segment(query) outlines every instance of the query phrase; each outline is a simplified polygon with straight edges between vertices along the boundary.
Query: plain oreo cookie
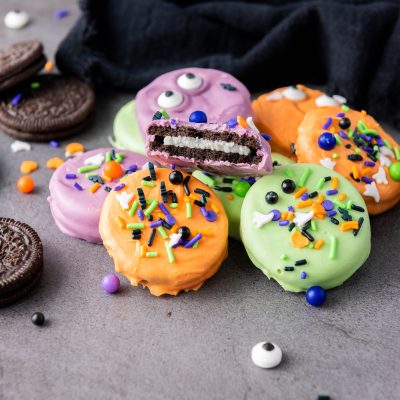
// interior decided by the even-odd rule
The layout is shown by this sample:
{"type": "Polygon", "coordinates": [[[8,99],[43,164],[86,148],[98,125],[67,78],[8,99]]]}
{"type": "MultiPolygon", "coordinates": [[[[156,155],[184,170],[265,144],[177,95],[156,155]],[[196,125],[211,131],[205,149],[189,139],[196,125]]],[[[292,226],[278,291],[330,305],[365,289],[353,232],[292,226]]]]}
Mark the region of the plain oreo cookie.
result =
{"type": "Polygon", "coordinates": [[[37,40],[33,40],[14,44],[7,48],[0,50],[0,91],[6,90],[24,81],[37,74],[42,69],[46,62],[46,58],[43,53],[43,44],[37,40]]]}
{"type": "Polygon", "coordinates": [[[41,276],[43,267],[43,249],[41,241],[37,233],[28,225],[9,218],[0,218],[0,306],[6,305],[26,295],[38,282],[41,276]]]}
{"type": "Polygon", "coordinates": [[[54,139],[59,139],[79,132],[91,122],[93,116],[95,101],[94,91],[85,83],[74,78],[53,74],[46,74],[35,77],[35,87],[28,85],[22,89],[21,101],[17,105],[13,105],[13,95],[0,102],[0,129],[14,138],[31,141],[48,141],[54,139]]]}

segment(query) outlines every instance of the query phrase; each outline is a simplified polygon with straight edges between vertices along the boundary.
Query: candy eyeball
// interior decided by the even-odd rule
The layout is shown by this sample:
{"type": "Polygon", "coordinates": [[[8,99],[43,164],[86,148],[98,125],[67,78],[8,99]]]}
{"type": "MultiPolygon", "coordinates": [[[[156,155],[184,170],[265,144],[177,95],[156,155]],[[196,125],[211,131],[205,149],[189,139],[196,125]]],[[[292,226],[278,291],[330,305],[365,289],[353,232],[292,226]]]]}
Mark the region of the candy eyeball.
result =
{"type": "Polygon", "coordinates": [[[183,101],[183,96],[180,92],[169,90],[168,90],[159,95],[159,96],[157,100],[158,105],[163,108],[171,108],[179,106],[183,101]]]}
{"type": "Polygon", "coordinates": [[[182,89],[189,90],[193,90],[198,88],[202,85],[203,81],[202,78],[190,72],[188,73],[183,74],[178,78],[177,83],[182,89]]]}
{"type": "Polygon", "coordinates": [[[27,25],[29,21],[29,16],[26,12],[17,10],[12,10],[14,11],[10,11],[5,15],[4,22],[5,26],[10,29],[20,29],[27,25]]]}
{"type": "Polygon", "coordinates": [[[252,360],[254,364],[261,368],[273,368],[277,366],[281,363],[282,357],[282,352],[279,346],[274,343],[268,342],[261,342],[253,346],[251,354],[252,360]]]}
{"type": "Polygon", "coordinates": [[[265,196],[265,199],[268,204],[276,204],[278,201],[279,197],[277,193],[273,191],[269,191],[265,196]]]}
{"type": "Polygon", "coordinates": [[[305,99],[307,97],[306,96],[305,92],[292,86],[291,86],[282,91],[282,93],[283,97],[289,100],[294,101],[301,101],[305,99]]]}

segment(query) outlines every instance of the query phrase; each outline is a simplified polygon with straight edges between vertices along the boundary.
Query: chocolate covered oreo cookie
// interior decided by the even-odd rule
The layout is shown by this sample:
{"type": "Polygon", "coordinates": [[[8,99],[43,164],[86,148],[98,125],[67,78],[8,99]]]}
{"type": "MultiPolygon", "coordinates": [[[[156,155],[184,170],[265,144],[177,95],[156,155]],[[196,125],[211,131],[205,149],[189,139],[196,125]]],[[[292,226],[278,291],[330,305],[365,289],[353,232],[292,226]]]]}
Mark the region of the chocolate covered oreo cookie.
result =
{"type": "Polygon", "coordinates": [[[43,47],[40,41],[34,40],[14,44],[7,48],[0,50],[0,91],[6,90],[24,81],[37,74],[42,69],[46,62],[46,58],[43,53],[43,47]]]}
{"type": "Polygon", "coordinates": [[[20,99],[16,105],[15,95],[0,102],[0,129],[9,135],[18,139],[32,141],[45,141],[62,138],[76,133],[86,127],[92,119],[95,101],[95,95],[91,88],[85,83],[74,78],[53,74],[36,76],[34,85],[30,85],[22,90],[20,99]]]}
{"type": "Polygon", "coordinates": [[[26,295],[38,282],[41,276],[43,267],[43,249],[41,241],[37,233],[27,224],[8,218],[0,218],[0,307],[8,304],[26,295]]]}

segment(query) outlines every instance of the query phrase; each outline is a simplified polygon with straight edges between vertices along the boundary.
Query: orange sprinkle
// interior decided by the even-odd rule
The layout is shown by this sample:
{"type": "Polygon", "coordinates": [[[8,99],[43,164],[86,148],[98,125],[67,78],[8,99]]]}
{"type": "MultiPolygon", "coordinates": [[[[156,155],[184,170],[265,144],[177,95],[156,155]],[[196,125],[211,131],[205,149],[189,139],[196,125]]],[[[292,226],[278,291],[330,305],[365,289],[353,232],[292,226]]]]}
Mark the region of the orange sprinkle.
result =
{"type": "Polygon", "coordinates": [[[292,220],[294,216],[294,212],[290,211],[291,212],[288,212],[286,219],[290,221],[292,220]]]}
{"type": "Polygon", "coordinates": [[[96,182],[90,187],[89,191],[92,193],[94,193],[99,189],[100,185],[98,182],[96,182]]]}
{"type": "Polygon", "coordinates": [[[346,199],[347,195],[344,193],[340,193],[338,197],[339,201],[344,201],[346,199]]]}
{"type": "Polygon", "coordinates": [[[170,230],[171,233],[176,233],[178,230],[179,229],[177,225],[174,225],[170,230]]]}
{"type": "Polygon", "coordinates": [[[304,201],[297,202],[295,205],[297,208],[303,208],[311,206],[313,203],[314,202],[310,199],[308,199],[304,201]]]}
{"type": "Polygon", "coordinates": [[[307,189],[308,188],[304,187],[298,190],[298,191],[294,193],[294,197],[296,198],[300,198],[307,190],[307,189]]]}
{"type": "Polygon", "coordinates": [[[140,248],[140,257],[144,257],[146,251],[146,247],[143,245],[141,245],[140,248]]]}
{"type": "Polygon", "coordinates": [[[332,190],[337,190],[338,188],[338,179],[337,177],[333,177],[331,180],[331,184],[332,190]]]}
{"type": "Polygon", "coordinates": [[[78,143],[69,143],[66,147],[65,153],[67,157],[77,153],[81,153],[84,151],[84,147],[82,144],[78,143]]]}
{"type": "Polygon", "coordinates": [[[37,162],[29,160],[25,160],[27,161],[23,161],[20,166],[20,172],[23,174],[29,174],[34,171],[38,169],[38,165],[37,162]]]}
{"type": "Polygon", "coordinates": [[[65,162],[65,161],[58,157],[54,157],[50,159],[49,159],[46,164],[47,168],[52,169],[56,169],[65,162]]]}
{"type": "Polygon", "coordinates": [[[359,177],[358,169],[356,165],[353,165],[352,167],[352,171],[354,179],[358,179],[359,177]]]}
{"type": "Polygon", "coordinates": [[[314,246],[314,249],[319,250],[324,244],[325,243],[324,240],[320,239],[319,241],[318,239],[314,246]]]}
{"type": "Polygon", "coordinates": [[[349,221],[341,224],[340,229],[341,231],[345,231],[353,229],[359,229],[359,226],[358,221],[349,221]]]}
{"type": "Polygon", "coordinates": [[[335,129],[332,125],[329,129],[329,132],[333,134],[335,133],[335,129]]]}
{"type": "Polygon", "coordinates": [[[218,207],[214,204],[211,204],[211,207],[214,212],[218,214],[220,211],[218,207]]]}
{"type": "Polygon", "coordinates": [[[184,202],[187,202],[185,203],[190,202],[190,200],[188,196],[184,196],[183,198],[184,202]]]}
{"type": "Polygon", "coordinates": [[[368,113],[364,110],[361,110],[361,113],[364,118],[367,114],[368,113]]]}
{"type": "Polygon", "coordinates": [[[117,221],[121,229],[122,227],[123,229],[126,228],[126,222],[121,216],[117,216],[117,221]]]}
{"type": "Polygon", "coordinates": [[[199,200],[198,196],[195,195],[191,193],[189,196],[190,199],[195,200],[199,200]]]}
{"type": "Polygon", "coordinates": [[[363,175],[361,176],[366,175],[372,170],[371,167],[367,167],[361,170],[361,175],[363,175]]]}
{"type": "Polygon", "coordinates": [[[111,182],[111,178],[110,178],[107,176],[103,175],[102,178],[105,182],[111,182]]]}
{"type": "Polygon", "coordinates": [[[44,68],[45,72],[51,72],[53,70],[54,64],[52,61],[48,60],[45,65],[44,68]]]}
{"type": "Polygon", "coordinates": [[[313,203],[312,206],[312,210],[313,210],[315,215],[325,216],[326,212],[324,208],[321,204],[317,203],[313,203]]]}
{"type": "Polygon", "coordinates": [[[286,212],[282,212],[281,214],[281,218],[282,220],[286,220],[287,218],[288,212],[284,211],[286,212]]]}
{"type": "Polygon", "coordinates": [[[200,230],[199,234],[200,233],[204,236],[211,236],[212,234],[212,228],[207,228],[203,230],[200,230]]]}
{"type": "Polygon", "coordinates": [[[324,195],[320,193],[320,195],[319,193],[316,201],[316,203],[317,203],[321,204],[324,200],[324,195]]]}
{"type": "Polygon", "coordinates": [[[241,116],[237,116],[237,121],[240,126],[244,128],[247,128],[248,126],[248,125],[245,119],[241,116]]]}
{"type": "Polygon", "coordinates": [[[231,194],[228,194],[226,197],[227,200],[232,201],[234,198],[235,197],[231,194]]]}
{"type": "Polygon", "coordinates": [[[302,248],[306,247],[309,243],[309,240],[303,235],[298,231],[296,231],[291,235],[290,240],[293,247],[298,248],[302,248]]]}

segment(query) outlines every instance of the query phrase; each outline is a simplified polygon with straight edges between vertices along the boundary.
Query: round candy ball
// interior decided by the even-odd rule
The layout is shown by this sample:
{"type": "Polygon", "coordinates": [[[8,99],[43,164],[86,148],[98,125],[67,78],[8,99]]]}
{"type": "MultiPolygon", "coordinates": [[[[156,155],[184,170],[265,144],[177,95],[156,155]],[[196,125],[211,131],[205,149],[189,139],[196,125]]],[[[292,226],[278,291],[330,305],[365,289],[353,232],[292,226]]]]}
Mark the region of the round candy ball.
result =
{"type": "Polygon", "coordinates": [[[29,16],[26,12],[18,10],[12,10],[14,11],[10,11],[5,15],[4,22],[5,26],[10,29],[20,29],[27,25],[29,21],[29,16]]]}
{"type": "Polygon", "coordinates": [[[108,161],[110,162],[106,162],[103,168],[103,173],[109,178],[113,180],[116,179],[120,178],[123,174],[123,170],[120,164],[115,161],[108,161]]]}
{"type": "Polygon", "coordinates": [[[294,192],[296,188],[296,185],[294,181],[290,179],[286,179],[282,181],[281,187],[283,192],[289,194],[294,192]]]}
{"type": "Polygon", "coordinates": [[[103,277],[101,284],[102,287],[104,291],[110,294],[116,293],[119,290],[120,286],[120,281],[118,277],[114,274],[112,273],[103,277]]]}
{"type": "Polygon", "coordinates": [[[207,116],[205,113],[205,112],[199,110],[191,113],[189,117],[189,122],[196,123],[207,123],[207,116]]]}
{"type": "Polygon", "coordinates": [[[398,161],[392,163],[389,168],[389,173],[391,178],[396,181],[400,181],[400,162],[398,161]]]}
{"type": "Polygon", "coordinates": [[[183,174],[179,171],[175,170],[171,172],[169,176],[169,179],[172,184],[177,185],[181,184],[183,181],[183,174]]]}
{"type": "Polygon", "coordinates": [[[273,368],[279,365],[282,359],[282,352],[279,346],[274,343],[268,342],[260,342],[253,347],[251,354],[252,360],[254,364],[261,368],[273,368]]]}
{"type": "Polygon", "coordinates": [[[309,288],[308,288],[306,292],[306,299],[309,304],[315,307],[319,307],[323,305],[326,299],[326,290],[319,286],[313,286],[309,288]]]}
{"type": "Polygon", "coordinates": [[[22,176],[24,177],[20,177],[17,182],[17,188],[23,193],[29,193],[33,191],[34,187],[34,180],[29,176],[22,176]]]}
{"type": "Polygon", "coordinates": [[[265,199],[268,204],[274,204],[278,202],[279,197],[277,193],[273,191],[271,191],[266,194],[265,199]]]}
{"type": "Polygon", "coordinates": [[[233,188],[233,192],[238,196],[244,198],[246,194],[250,188],[251,187],[250,183],[249,183],[245,181],[234,181],[233,188]]]}
{"type": "Polygon", "coordinates": [[[344,129],[348,129],[351,125],[351,123],[350,119],[346,117],[342,117],[339,121],[339,124],[340,128],[344,129]]]}
{"type": "Polygon", "coordinates": [[[180,226],[178,230],[178,233],[181,234],[181,238],[184,240],[188,240],[190,237],[191,233],[190,228],[189,228],[185,226],[180,226]]]}
{"type": "Polygon", "coordinates": [[[45,318],[43,313],[39,312],[35,312],[31,317],[31,320],[34,325],[40,326],[44,325],[45,321],[45,318]]]}
{"type": "Polygon", "coordinates": [[[326,150],[328,151],[333,149],[335,147],[336,143],[336,139],[334,135],[332,133],[328,132],[325,132],[321,134],[318,139],[318,144],[321,149],[326,150]]]}

